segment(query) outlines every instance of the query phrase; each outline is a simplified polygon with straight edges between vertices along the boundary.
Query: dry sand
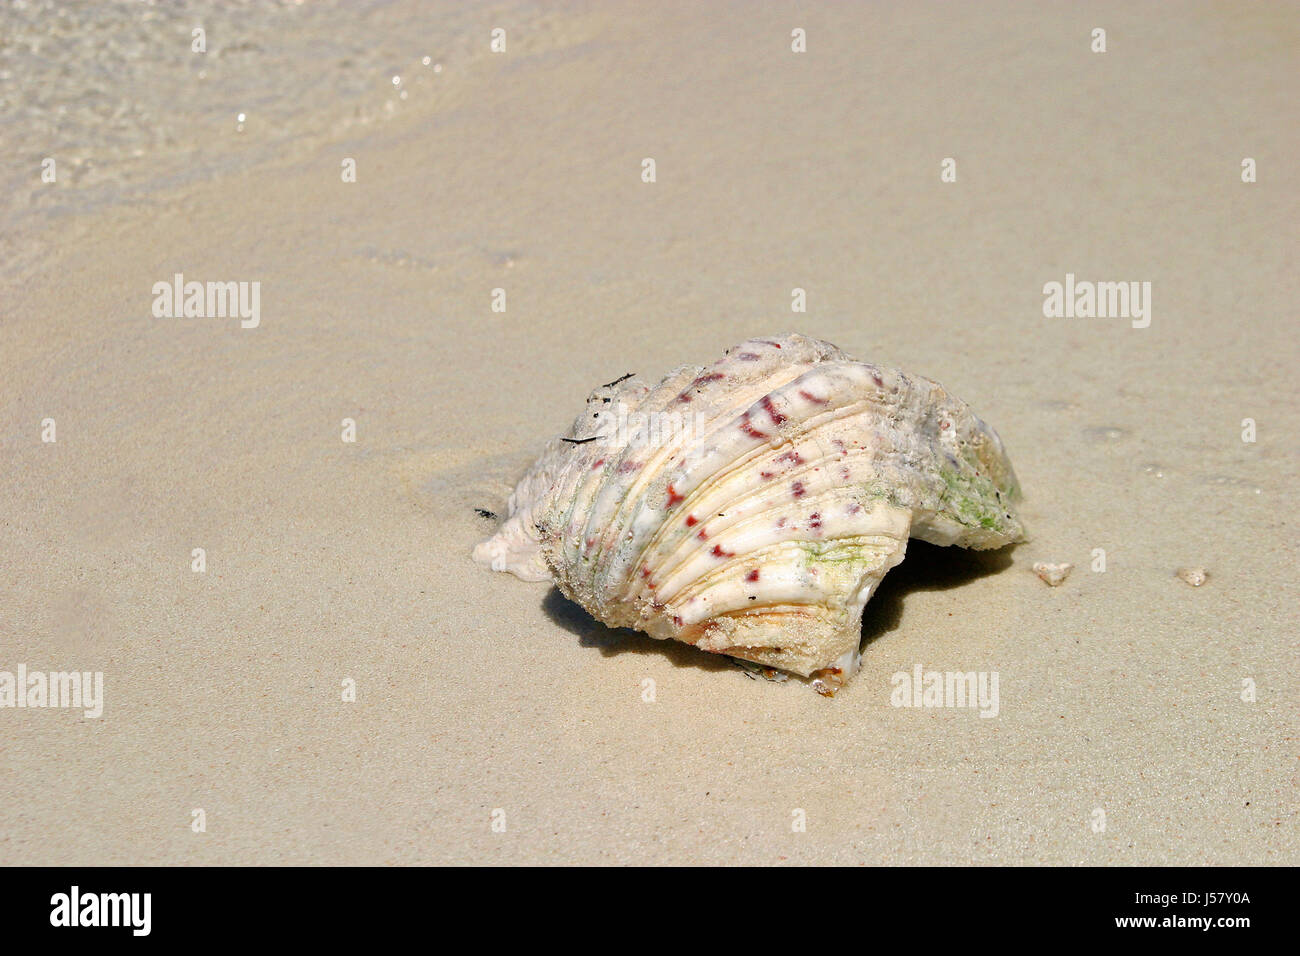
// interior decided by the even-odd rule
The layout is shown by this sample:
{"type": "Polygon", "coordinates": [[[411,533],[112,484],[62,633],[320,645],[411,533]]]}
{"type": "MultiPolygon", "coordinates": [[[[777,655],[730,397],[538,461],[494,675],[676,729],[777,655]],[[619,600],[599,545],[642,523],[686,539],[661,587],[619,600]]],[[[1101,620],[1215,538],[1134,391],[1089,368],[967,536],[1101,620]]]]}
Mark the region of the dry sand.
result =
{"type": "Polygon", "coordinates": [[[474,26],[482,50],[443,72],[437,94],[302,152],[123,203],[45,219],[6,244],[40,250],[0,285],[0,669],[102,670],[105,712],[0,709],[0,857],[11,863],[596,863],[1297,864],[1297,559],[1288,501],[1296,478],[1297,130],[1294,94],[1300,8],[1277,4],[783,6],[619,3],[563,6],[489,54],[490,8],[474,26]],[[994,556],[915,546],[868,607],[863,672],[836,698],[750,678],[721,658],[601,627],[551,589],[480,570],[468,556],[521,471],[597,385],[630,370],[653,377],[753,336],[793,330],[828,339],[857,356],[942,380],[1000,431],[1023,482],[1030,542],[994,556]],[[179,271],[189,279],[261,281],[261,321],[154,318],[152,286],[179,271]],[[1082,279],[1151,281],[1153,320],[1044,318],[1042,286],[1069,273],[1082,279]],[[892,674],[925,669],[998,672],[1000,713],[891,707],[892,674]],[[1050,589],[1030,571],[1034,561],[1072,561],[1072,576],[1050,589]],[[1210,570],[1200,589],[1174,577],[1187,564],[1210,570]],[[808,313],[790,314],[791,288],[807,289],[808,313]],[[340,182],[341,158],[357,158],[358,182],[340,182]],[[1108,29],[1108,52],[1088,50],[1094,26],[1108,29]],[[1242,157],[1258,160],[1258,183],[1240,181],[1242,157]],[[808,53],[789,52],[795,26],[807,28],[808,53]],[[957,182],[940,182],[942,158],[957,159],[957,182]],[[642,158],[657,160],[657,183],[640,181],[642,158]],[[42,419],[56,419],[57,443],[41,442],[42,419]],[[356,420],[357,442],[340,441],[341,419],[356,420]],[[506,314],[489,308],[496,287],[508,290],[506,314]],[[1257,422],[1258,442],[1241,441],[1242,419],[1257,422]]]}

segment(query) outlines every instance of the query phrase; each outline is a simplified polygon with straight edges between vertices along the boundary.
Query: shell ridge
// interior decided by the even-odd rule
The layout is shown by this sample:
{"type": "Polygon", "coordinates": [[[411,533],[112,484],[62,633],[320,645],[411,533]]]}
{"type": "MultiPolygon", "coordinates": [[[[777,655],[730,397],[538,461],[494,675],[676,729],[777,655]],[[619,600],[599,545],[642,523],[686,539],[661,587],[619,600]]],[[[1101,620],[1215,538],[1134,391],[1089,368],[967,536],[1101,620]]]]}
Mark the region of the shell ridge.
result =
{"type": "MultiPolygon", "coordinates": [[[[617,532],[616,540],[623,537],[624,529],[652,522],[657,514],[667,515],[667,511],[659,511],[656,501],[659,496],[668,501],[673,495],[667,490],[671,484],[677,493],[672,473],[660,476],[663,487],[657,488],[649,481],[632,487],[618,498],[618,505],[611,518],[605,518],[617,532]],[[647,487],[650,493],[637,494],[647,487]]],[[[614,548],[598,557],[592,570],[598,585],[615,587],[617,581],[625,579],[643,560],[651,541],[639,539],[634,535],[625,548],[614,548]]],[[[734,421],[735,415],[726,406],[715,406],[715,411],[707,412],[703,430],[684,446],[666,445],[645,461],[649,465],[660,465],[679,456],[684,460],[690,457],[691,448],[716,446],[718,436],[734,421]]],[[[761,379],[751,386],[739,385],[733,381],[731,387],[754,388],[757,402],[769,392],[758,395],[756,389],[769,383],[761,379]]],[[[782,367],[773,371],[782,372],[782,378],[797,379],[802,371],[782,367]]],[[[653,466],[639,470],[655,474],[653,466]]],[[[706,369],[701,376],[709,374],[706,369]]],[[[716,384],[716,380],[705,384],[716,384]]]]}

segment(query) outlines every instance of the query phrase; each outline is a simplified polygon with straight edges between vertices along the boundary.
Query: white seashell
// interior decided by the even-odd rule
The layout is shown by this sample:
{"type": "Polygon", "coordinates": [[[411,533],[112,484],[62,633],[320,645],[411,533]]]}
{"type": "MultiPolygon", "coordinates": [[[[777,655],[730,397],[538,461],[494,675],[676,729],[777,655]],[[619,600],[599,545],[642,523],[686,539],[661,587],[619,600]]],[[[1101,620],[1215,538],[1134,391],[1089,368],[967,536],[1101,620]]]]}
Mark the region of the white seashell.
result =
{"type": "Polygon", "coordinates": [[[1056,563],[1036,562],[1032,567],[1035,574],[1051,587],[1058,587],[1066,578],[1074,566],[1069,563],[1056,563]]]}
{"type": "Polygon", "coordinates": [[[552,579],[564,594],[610,627],[627,627],[814,679],[823,693],[831,693],[858,669],[862,609],[887,571],[902,560],[909,535],[934,544],[983,549],[1004,547],[1024,537],[1012,504],[1019,494],[1014,474],[997,434],[935,381],[852,360],[829,343],[793,334],[740,343],[709,368],[681,367],[654,387],[629,376],[595,390],[567,436],[553,439],[510,496],[507,519],[497,534],[474,549],[475,560],[531,581],[552,579]]]}

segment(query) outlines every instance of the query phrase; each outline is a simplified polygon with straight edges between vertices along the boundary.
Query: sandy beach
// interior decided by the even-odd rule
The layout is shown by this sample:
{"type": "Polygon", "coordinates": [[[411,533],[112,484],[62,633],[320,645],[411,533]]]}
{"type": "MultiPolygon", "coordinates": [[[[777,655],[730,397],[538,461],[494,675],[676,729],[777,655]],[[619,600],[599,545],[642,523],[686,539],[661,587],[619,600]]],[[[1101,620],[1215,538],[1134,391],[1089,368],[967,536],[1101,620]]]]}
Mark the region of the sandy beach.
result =
{"type": "Polygon", "coordinates": [[[0,854],[19,864],[1300,864],[1296,530],[1284,502],[1294,484],[1300,198],[1295,83],[1300,11],[1296,4],[480,4],[397,3],[306,10],[267,5],[251,38],[227,12],[202,54],[188,52],[197,5],[156,33],[184,54],[150,61],[129,115],[168,139],[90,119],[75,137],[10,97],[1,134],[16,165],[0,250],[0,670],[102,672],[102,710],[0,706],[0,854]],[[743,339],[795,331],[832,342],[856,357],[940,380],[999,431],[1023,486],[1027,543],[981,554],[914,543],[866,608],[862,673],[831,700],[796,682],[757,681],[722,657],[601,625],[551,587],[480,569],[469,554],[496,526],[514,482],[596,386],[631,371],[654,381],[683,363],[706,364],[743,339]],[[894,676],[916,669],[998,674],[999,709],[895,707],[894,676]],[[259,283],[258,319],[156,315],[156,284],[184,281],[259,283]],[[1146,317],[1045,316],[1046,283],[1150,282],[1146,317]],[[350,48],[312,59],[312,35],[348,36],[392,39],[373,60],[350,48]],[[1035,561],[1075,565],[1055,589],[1031,572],[1035,561]],[[303,82],[295,48],[338,87],[303,82]],[[169,99],[160,91],[174,82],[228,84],[169,99]],[[1174,575],[1185,566],[1209,572],[1199,588],[1174,575]],[[73,155],[50,184],[41,161],[73,155]]]}

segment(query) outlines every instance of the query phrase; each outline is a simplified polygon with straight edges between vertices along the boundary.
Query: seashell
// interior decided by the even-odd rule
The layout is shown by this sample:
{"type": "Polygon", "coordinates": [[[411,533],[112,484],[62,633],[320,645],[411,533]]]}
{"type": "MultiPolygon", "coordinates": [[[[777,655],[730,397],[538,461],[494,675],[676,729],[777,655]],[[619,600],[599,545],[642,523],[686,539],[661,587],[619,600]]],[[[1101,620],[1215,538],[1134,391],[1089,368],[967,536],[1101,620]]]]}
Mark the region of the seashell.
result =
{"type": "Polygon", "coordinates": [[[1051,587],[1056,587],[1062,584],[1074,566],[1069,563],[1057,563],[1037,562],[1033,564],[1032,569],[1039,578],[1051,587]]]}
{"type": "Polygon", "coordinates": [[[862,610],[886,572],[902,560],[909,535],[931,543],[979,549],[999,548],[1023,539],[1023,530],[1013,507],[1020,491],[999,437],[966,406],[932,380],[853,360],[831,344],[797,334],[742,342],[709,367],[681,367],[653,386],[629,375],[594,390],[568,434],[553,439],[510,496],[507,519],[493,537],[474,548],[475,560],[529,581],[550,580],[598,620],[813,679],[819,691],[831,693],[858,670],[862,610]]]}

